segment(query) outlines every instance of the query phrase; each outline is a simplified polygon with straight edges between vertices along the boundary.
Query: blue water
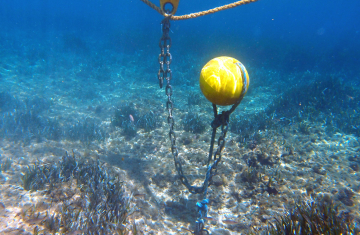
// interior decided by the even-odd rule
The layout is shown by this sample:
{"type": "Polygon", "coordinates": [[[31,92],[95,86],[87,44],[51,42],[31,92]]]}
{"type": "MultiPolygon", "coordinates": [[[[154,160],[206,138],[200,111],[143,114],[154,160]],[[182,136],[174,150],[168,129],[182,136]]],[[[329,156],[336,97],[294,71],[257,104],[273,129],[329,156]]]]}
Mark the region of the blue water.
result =
{"type": "MultiPolygon", "coordinates": [[[[359,61],[360,35],[360,20],[358,16],[360,5],[359,1],[347,1],[343,3],[336,1],[278,1],[261,1],[247,5],[192,20],[173,22],[171,35],[174,43],[174,57],[181,51],[188,47],[193,53],[210,55],[227,54],[243,59],[245,63],[261,66],[265,65],[281,69],[292,70],[306,70],[317,69],[322,71],[341,70],[356,74],[359,61]]],[[[15,33],[20,31],[25,34],[23,39],[35,37],[40,42],[65,33],[71,32],[80,37],[93,37],[101,42],[120,35],[128,39],[121,39],[121,45],[113,45],[112,49],[143,50],[153,53],[157,52],[156,44],[161,33],[159,23],[161,19],[160,15],[140,1],[75,1],[50,2],[46,1],[12,1],[1,3],[0,16],[2,34],[10,36],[15,33]]],[[[206,10],[232,1],[182,1],[178,10],[177,15],[206,10]]]]}
{"type": "MultiPolygon", "coordinates": [[[[223,166],[219,167],[221,180],[217,179],[217,187],[210,197],[210,216],[221,218],[229,223],[207,222],[208,229],[219,235],[224,228],[234,234],[247,232],[250,225],[262,228],[294,200],[328,194],[359,222],[359,194],[360,80],[360,1],[318,1],[260,0],[253,3],[193,19],[171,22],[170,32],[173,76],[175,131],[179,132],[178,143],[184,154],[186,173],[191,172],[191,181],[203,179],[206,156],[192,153],[207,152],[210,139],[210,124],[213,116],[211,104],[201,95],[198,82],[201,69],[213,57],[228,56],[236,58],[246,67],[250,78],[249,90],[241,104],[230,118],[229,132],[230,140],[223,166]],[[244,174],[255,169],[262,175],[273,176],[279,172],[287,178],[281,184],[279,179],[265,190],[263,181],[247,182],[244,174]],[[261,200],[275,200],[267,204],[275,206],[262,214],[257,211],[261,200]],[[227,212],[218,200],[221,195],[225,195],[227,212]],[[276,203],[288,196],[285,207],[276,203]],[[232,221],[240,222],[233,226],[232,221]]],[[[196,216],[195,205],[198,197],[177,192],[186,190],[176,175],[169,147],[165,91],[158,89],[158,77],[162,15],[139,0],[37,1],[12,0],[0,2],[0,187],[10,184],[29,189],[19,177],[20,172],[25,173],[28,165],[39,164],[45,169],[48,161],[62,167],[61,158],[72,162],[70,151],[75,149],[74,156],[96,159],[123,171],[130,183],[127,190],[138,196],[134,200],[148,199],[149,206],[142,203],[135,220],[148,219],[148,225],[155,233],[168,228],[170,234],[177,234],[163,221],[169,218],[192,230],[196,216]]],[[[182,0],[175,15],[181,15],[205,10],[233,2],[229,0],[182,0]]],[[[72,231],[86,232],[88,228],[74,225],[72,231]]],[[[25,213],[22,220],[27,221],[35,219],[25,213]]],[[[10,201],[3,200],[4,209],[10,207],[10,201]]],[[[25,231],[33,230],[34,224],[29,224],[25,231]]],[[[8,223],[0,218],[0,234],[2,225],[8,223]]],[[[17,206],[21,208],[27,202],[18,202],[17,206]]],[[[146,229],[143,222],[139,223],[140,229],[146,229]]],[[[5,214],[12,219],[10,209],[5,214]]],[[[134,224],[128,221],[125,226],[130,227],[134,224]]],[[[84,166],[91,168],[88,161],[84,166]]]]}

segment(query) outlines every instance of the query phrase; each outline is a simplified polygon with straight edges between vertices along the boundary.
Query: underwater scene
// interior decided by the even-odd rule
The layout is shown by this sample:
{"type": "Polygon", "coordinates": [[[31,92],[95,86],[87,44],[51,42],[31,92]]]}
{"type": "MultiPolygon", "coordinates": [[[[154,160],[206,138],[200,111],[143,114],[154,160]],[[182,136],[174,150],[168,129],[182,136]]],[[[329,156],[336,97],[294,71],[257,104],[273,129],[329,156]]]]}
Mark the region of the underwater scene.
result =
{"type": "Polygon", "coordinates": [[[83,1],[14,0],[0,2],[0,235],[21,234],[193,234],[197,235],[274,234],[360,234],[360,0],[322,1],[246,0],[235,2],[228,0],[165,0],[157,1],[139,0],[125,1],[93,0],[83,1]]]}

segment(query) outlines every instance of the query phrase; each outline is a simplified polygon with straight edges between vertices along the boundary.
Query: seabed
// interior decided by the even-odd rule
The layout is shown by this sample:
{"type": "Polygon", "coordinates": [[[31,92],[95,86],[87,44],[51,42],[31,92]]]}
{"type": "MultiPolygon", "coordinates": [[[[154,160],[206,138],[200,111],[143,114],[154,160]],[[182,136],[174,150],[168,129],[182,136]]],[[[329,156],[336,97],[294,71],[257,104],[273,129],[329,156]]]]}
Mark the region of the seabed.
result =
{"type": "MultiPolygon", "coordinates": [[[[38,230],[40,234],[61,233],[61,228],[57,231],[49,231],[48,218],[60,216],[63,206],[78,200],[87,201],[74,178],[56,183],[57,189],[49,189],[45,183],[39,190],[25,190],[23,178],[31,165],[58,165],[64,155],[75,156],[80,164],[88,160],[94,163],[99,162],[101,169],[106,169],[110,177],[118,177],[124,191],[123,199],[128,202],[126,219],[122,225],[113,225],[131,234],[136,226],[137,234],[191,234],[184,229],[193,230],[196,217],[196,202],[201,200],[200,196],[189,193],[179,180],[171,153],[168,131],[165,90],[159,89],[156,79],[157,65],[154,61],[153,71],[131,62],[132,56],[123,55],[122,61],[130,61],[127,66],[114,62],[106,81],[92,77],[93,71],[84,74],[84,69],[80,62],[68,68],[63,58],[64,64],[54,72],[48,72],[40,60],[28,67],[18,64],[19,58],[10,58],[0,66],[2,97],[8,97],[1,102],[0,119],[0,158],[2,166],[0,176],[0,234],[32,234],[38,230]],[[147,129],[136,126],[142,116],[151,113],[156,124],[147,129]],[[119,124],[114,126],[116,110],[122,110],[124,114],[119,124]],[[154,82],[141,80],[140,76],[154,78],[154,82]],[[125,106],[131,111],[132,118],[124,110],[125,106]],[[26,69],[23,73],[18,72],[20,67],[26,69]]],[[[262,77],[272,78],[278,75],[264,69],[254,73],[255,68],[248,68],[251,81],[249,92],[230,119],[233,124],[228,133],[218,173],[208,190],[209,206],[208,219],[204,226],[213,234],[247,234],[253,231],[264,232],[268,224],[284,214],[299,201],[311,202],[318,196],[332,199],[339,204],[339,211],[352,215],[356,223],[360,222],[360,178],[359,174],[360,164],[358,134],[343,131],[327,121],[326,115],[300,110],[296,119],[276,113],[272,115],[264,114],[287,90],[279,91],[280,87],[288,87],[284,81],[271,86],[262,85],[262,77]],[[263,121],[258,117],[267,117],[266,124],[259,126],[263,121]]],[[[175,84],[173,88],[175,127],[180,156],[184,172],[192,184],[201,185],[205,176],[211,131],[210,125],[213,116],[211,104],[203,98],[195,81],[192,85],[175,84]],[[198,98],[193,103],[187,99],[191,95],[198,98]],[[195,130],[185,126],[192,122],[195,130]]],[[[345,107],[332,115],[343,116],[344,123],[350,112],[359,112],[359,108],[351,108],[353,104],[358,104],[359,97],[344,93],[337,96],[342,101],[345,107]]],[[[291,75],[300,78],[305,77],[315,81],[320,74],[308,71],[291,75]]],[[[78,222],[67,234],[81,234],[88,230],[78,222]]],[[[173,79],[185,80],[188,74],[179,72],[173,79]]]]}

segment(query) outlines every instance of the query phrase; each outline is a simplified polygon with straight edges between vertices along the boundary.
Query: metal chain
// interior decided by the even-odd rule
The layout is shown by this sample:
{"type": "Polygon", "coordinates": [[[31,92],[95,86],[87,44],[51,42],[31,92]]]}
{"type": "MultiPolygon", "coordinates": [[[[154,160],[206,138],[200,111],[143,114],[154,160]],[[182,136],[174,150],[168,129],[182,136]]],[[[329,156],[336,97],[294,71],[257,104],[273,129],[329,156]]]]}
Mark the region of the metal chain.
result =
{"type": "Polygon", "coordinates": [[[206,198],[207,196],[207,188],[211,185],[212,181],[212,177],[217,174],[217,168],[218,164],[221,160],[221,153],[225,146],[225,140],[228,129],[229,120],[229,116],[235,109],[238,104],[236,104],[228,111],[223,111],[219,116],[217,113],[217,108],[215,104],[213,104],[214,120],[211,125],[213,129],[209,154],[208,163],[208,168],[206,176],[202,187],[203,193],[203,200],[197,203],[198,215],[196,222],[196,225],[194,233],[196,235],[201,234],[205,234],[203,233],[209,234],[209,232],[204,229],[204,219],[207,215],[207,209],[208,211],[207,203],[210,201],[206,198]],[[218,145],[217,150],[213,156],[213,150],[217,128],[221,126],[222,132],[217,140],[218,145]],[[214,163],[210,166],[212,155],[214,159],[214,163]]]}
{"type": "Polygon", "coordinates": [[[214,120],[211,124],[212,128],[213,128],[209,154],[208,159],[208,168],[205,179],[202,186],[191,186],[183,172],[181,163],[178,156],[179,154],[176,144],[176,135],[174,129],[175,121],[172,113],[173,109],[172,94],[173,91],[170,82],[172,78],[172,73],[170,66],[172,60],[172,56],[170,52],[171,43],[171,39],[169,35],[170,27],[170,17],[165,17],[162,22],[162,30],[163,34],[160,40],[159,45],[161,49],[161,53],[158,58],[160,66],[158,73],[159,84],[161,89],[163,86],[164,79],[166,79],[166,85],[165,90],[167,98],[166,107],[168,111],[168,116],[167,120],[169,125],[169,137],[171,144],[171,150],[174,160],[176,169],[178,173],[180,180],[192,194],[199,194],[203,193],[203,200],[197,203],[198,215],[196,222],[196,227],[194,233],[195,235],[210,234],[204,227],[204,218],[206,218],[208,209],[207,204],[209,201],[206,197],[208,188],[212,183],[212,178],[217,172],[217,167],[221,159],[221,153],[225,146],[225,138],[228,130],[229,116],[235,109],[239,105],[240,101],[232,106],[232,108],[228,111],[224,111],[219,115],[217,112],[217,108],[215,104],[213,104],[214,120]],[[221,125],[221,133],[217,142],[218,146],[213,156],[213,150],[215,141],[216,131],[221,125]],[[213,163],[211,166],[210,163],[213,157],[213,163]]]}
{"type": "MultiPolygon", "coordinates": [[[[168,82],[167,83],[166,93],[168,96],[168,90],[172,89],[169,83],[172,78],[172,72],[170,68],[170,66],[172,59],[172,55],[170,54],[171,40],[171,39],[169,35],[170,27],[170,17],[167,17],[162,20],[161,25],[162,23],[162,30],[163,34],[160,40],[159,45],[161,49],[161,55],[160,53],[158,59],[160,66],[160,68],[158,72],[158,76],[160,88],[164,87],[163,86],[163,81],[165,78],[168,82]],[[166,65],[166,67],[164,70],[164,65],[166,65]]],[[[171,93],[169,97],[171,101],[171,93]]]]}

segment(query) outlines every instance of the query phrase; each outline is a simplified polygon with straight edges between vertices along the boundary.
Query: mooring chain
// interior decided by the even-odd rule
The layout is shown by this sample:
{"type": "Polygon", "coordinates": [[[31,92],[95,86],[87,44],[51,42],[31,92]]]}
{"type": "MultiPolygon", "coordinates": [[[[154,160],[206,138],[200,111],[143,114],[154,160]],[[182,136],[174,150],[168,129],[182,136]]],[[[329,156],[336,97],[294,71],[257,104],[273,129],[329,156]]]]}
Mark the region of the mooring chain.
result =
{"type": "Polygon", "coordinates": [[[181,180],[185,185],[187,181],[182,172],[181,164],[178,159],[178,149],[176,145],[176,135],[174,129],[175,121],[172,113],[173,107],[173,103],[171,99],[172,93],[172,87],[170,84],[172,77],[172,72],[170,68],[172,57],[170,51],[171,43],[171,39],[169,35],[170,27],[170,17],[165,17],[162,22],[162,30],[163,34],[160,40],[159,45],[161,49],[161,54],[159,54],[159,60],[160,68],[158,72],[158,76],[160,88],[164,87],[163,86],[163,80],[166,79],[166,86],[165,91],[168,98],[166,103],[166,107],[168,111],[168,116],[167,120],[170,128],[169,133],[169,137],[171,144],[171,150],[175,161],[175,165],[181,180]],[[164,69],[164,64],[166,64],[166,69],[164,69]]]}
{"type": "Polygon", "coordinates": [[[204,229],[204,225],[205,221],[204,220],[207,216],[207,212],[208,208],[207,205],[210,201],[206,198],[207,196],[207,188],[211,185],[212,181],[212,177],[217,174],[217,168],[218,164],[221,160],[221,153],[225,146],[225,140],[228,129],[229,120],[229,116],[233,110],[232,108],[230,111],[225,111],[220,115],[217,114],[217,109],[215,104],[213,104],[214,114],[214,120],[211,125],[213,129],[210,148],[209,155],[208,164],[208,168],[202,189],[203,193],[203,197],[204,199],[196,204],[198,213],[194,234],[197,235],[209,234],[209,232],[204,229]],[[217,140],[218,146],[213,156],[213,150],[217,128],[221,126],[222,132],[217,140]],[[212,156],[214,161],[212,165],[210,166],[212,156]]]}
{"type": "Polygon", "coordinates": [[[170,54],[171,40],[170,35],[169,37],[170,25],[170,19],[171,18],[167,17],[162,20],[161,25],[162,23],[162,30],[163,34],[160,40],[159,45],[161,49],[161,55],[160,53],[158,59],[160,66],[160,68],[158,72],[158,76],[160,88],[162,88],[164,79],[165,79],[169,82],[167,82],[166,93],[171,101],[171,86],[169,83],[172,78],[172,72],[170,68],[170,66],[172,59],[172,55],[170,54]],[[166,68],[163,68],[165,64],[166,68]],[[168,96],[168,91],[169,91],[169,95],[168,96]]]}
{"type": "MultiPolygon", "coordinates": [[[[217,167],[221,159],[221,153],[225,146],[225,140],[229,125],[229,116],[236,108],[239,105],[242,98],[245,94],[247,82],[245,78],[243,81],[243,87],[245,87],[238,102],[233,105],[230,110],[224,111],[220,114],[218,114],[216,105],[213,104],[214,119],[211,125],[212,129],[212,134],[208,159],[206,175],[202,186],[191,186],[183,172],[181,163],[179,157],[179,152],[176,143],[176,135],[174,129],[175,123],[172,111],[173,111],[172,93],[173,91],[170,82],[172,79],[172,72],[170,68],[170,65],[172,61],[172,56],[170,52],[171,43],[171,39],[169,35],[170,29],[170,20],[173,19],[172,15],[167,15],[162,21],[162,31],[163,33],[159,43],[161,50],[158,59],[160,66],[158,73],[158,77],[160,88],[163,88],[164,79],[166,79],[166,85],[165,90],[167,98],[166,107],[168,111],[168,116],[167,121],[169,125],[169,137],[171,144],[171,151],[174,159],[175,167],[178,173],[181,182],[192,194],[203,194],[203,200],[196,203],[198,215],[196,222],[194,234],[197,235],[211,234],[205,228],[205,221],[207,216],[209,200],[207,198],[207,191],[209,186],[213,183],[212,178],[217,174],[217,167]],[[218,127],[221,127],[221,133],[218,138],[216,151],[213,154],[216,134],[218,127]],[[213,160],[212,164],[209,163],[213,160]]],[[[251,2],[257,0],[245,0],[242,2],[251,2]]],[[[240,63],[241,68],[242,64],[240,63]]]]}
{"type": "Polygon", "coordinates": [[[175,166],[181,181],[189,190],[192,193],[202,193],[196,187],[192,187],[183,173],[182,168],[180,161],[178,157],[178,149],[176,145],[176,135],[174,129],[175,122],[172,113],[173,107],[173,103],[171,99],[172,93],[172,87],[170,84],[172,77],[172,72],[170,68],[172,57],[170,51],[171,43],[171,39],[169,35],[170,27],[170,17],[168,17],[163,19],[162,24],[162,28],[163,34],[160,40],[159,45],[161,49],[161,54],[159,54],[159,60],[160,68],[158,72],[158,76],[160,88],[162,88],[164,79],[166,79],[166,86],[165,91],[168,98],[166,103],[166,107],[168,111],[168,116],[167,120],[170,128],[169,132],[169,136],[171,144],[171,148],[172,154],[174,158],[175,166]]]}
{"type": "Polygon", "coordinates": [[[212,183],[212,178],[217,172],[217,167],[221,159],[221,153],[225,146],[225,139],[228,128],[229,120],[229,116],[235,109],[237,105],[236,103],[229,111],[224,111],[219,115],[217,112],[217,108],[215,104],[213,104],[214,120],[211,124],[213,130],[212,135],[208,160],[206,176],[202,186],[191,186],[182,169],[182,165],[179,158],[179,152],[176,143],[176,135],[174,129],[175,122],[172,111],[173,111],[172,93],[173,91],[170,82],[172,78],[172,73],[170,66],[172,59],[170,51],[171,43],[171,39],[169,35],[170,27],[170,17],[166,17],[162,22],[162,30],[163,34],[160,40],[159,45],[161,49],[158,60],[159,60],[160,68],[158,72],[158,76],[160,88],[163,87],[164,78],[166,81],[166,85],[165,90],[167,98],[166,107],[168,111],[168,116],[167,121],[169,125],[169,137],[171,144],[171,151],[174,159],[175,167],[178,173],[181,182],[192,194],[199,194],[203,193],[203,201],[196,203],[198,214],[194,234],[198,235],[203,234],[210,234],[204,227],[204,224],[208,209],[207,204],[210,201],[206,198],[208,188],[212,183]],[[214,154],[213,154],[216,132],[221,125],[221,133],[217,141],[218,146],[214,154]],[[212,159],[213,159],[213,163],[210,165],[212,159]]]}
{"type": "MultiPolygon", "coordinates": [[[[165,91],[168,98],[166,103],[166,107],[168,111],[168,116],[167,120],[170,128],[169,133],[169,137],[171,144],[171,151],[174,158],[175,166],[181,181],[187,188],[191,187],[183,173],[181,164],[178,158],[178,149],[176,145],[176,135],[174,129],[175,122],[172,113],[173,107],[173,103],[171,99],[172,93],[172,87],[170,84],[172,77],[172,72],[170,68],[172,57],[170,51],[171,43],[171,39],[169,35],[170,27],[170,17],[165,17],[162,22],[162,30],[163,34],[160,41],[159,45],[161,49],[161,54],[159,54],[159,60],[160,68],[158,72],[158,76],[160,88],[164,87],[163,86],[163,80],[166,79],[166,86],[165,91]],[[164,70],[164,65],[167,67],[164,70]]],[[[194,193],[196,192],[190,191],[194,193]]]]}

